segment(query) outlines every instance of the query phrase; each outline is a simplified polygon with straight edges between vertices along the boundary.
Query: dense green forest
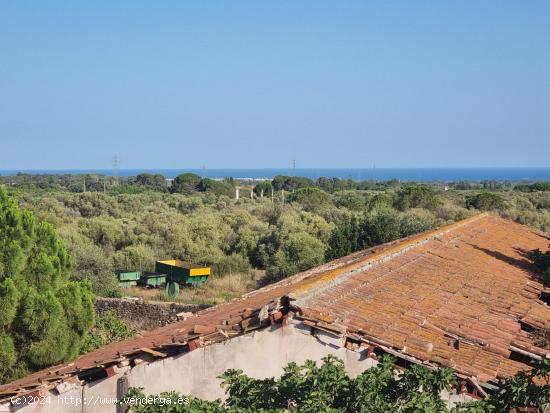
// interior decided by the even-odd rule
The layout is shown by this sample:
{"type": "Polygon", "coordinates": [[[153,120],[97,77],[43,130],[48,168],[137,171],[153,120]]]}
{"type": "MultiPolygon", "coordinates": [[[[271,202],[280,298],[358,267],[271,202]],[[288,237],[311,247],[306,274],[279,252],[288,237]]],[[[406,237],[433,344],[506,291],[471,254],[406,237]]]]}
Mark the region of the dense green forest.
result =
{"type": "Polygon", "coordinates": [[[271,181],[261,181],[253,187],[241,184],[241,199],[234,200],[234,187],[239,184],[231,179],[216,181],[191,174],[181,174],[169,186],[161,175],[142,174],[114,182],[112,177],[71,175],[21,175],[1,178],[24,206],[55,227],[66,244],[72,259],[72,277],[76,280],[90,279],[94,293],[102,295],[119,294],[113,271],[117,268],[152,270],[156,259],[176,258],[213,266],[215,276],[207,286],[182,294],[181,300],[214,303],[226,300],[266,282],[271,282],[348,253],[449,223],[483,211],[494,211],[502,216],[546,231],[550,230],[550,192],[546,183],[516,185],[496,182],[421,185],[395,182],[374,182],[321,178],[315,181],[299,177],[277,176],[271,181]],[[256,195],[250,199],[250,190],[256,195]]]}

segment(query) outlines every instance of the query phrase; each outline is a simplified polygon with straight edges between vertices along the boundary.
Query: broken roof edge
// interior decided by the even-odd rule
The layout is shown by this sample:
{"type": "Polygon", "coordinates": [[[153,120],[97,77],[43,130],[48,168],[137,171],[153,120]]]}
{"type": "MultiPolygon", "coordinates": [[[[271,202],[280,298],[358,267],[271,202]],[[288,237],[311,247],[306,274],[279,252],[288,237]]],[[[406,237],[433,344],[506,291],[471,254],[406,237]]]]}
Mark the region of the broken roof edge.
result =
{"type": "MultiPolygon", "coordinates": [[[[349,330],[335,322],[331,322],[324,317],[317,317],[310,309],[301,309],[294,306],[286,307],[272,303],[265,317],[259,317],[262,309],[245,310],[246,318],[242,318],[237,324],[241,331],[228,331],[229,335],[219,328],[215,331],[192,336],[181,342],[171,342],[127,352],[111,360],[105,360],[91,367],[82,369],[76,368],[64,372],[56,371],[56,366],[49,367],[47,376],[25,385],[12,386],[6,385],[0,386],[0,406],[14,402],[14,398],[31,395],[41,397],[52,391],[60,396],[66,383],[76,386],[82,386],[109,378],[119,373],[124,374],[142,363],[150,364],[160,360],[187,354],[199,348],[230,340],[234,338],[259,331],[274,332],[270,328],[278,329],[284,326],[297,328],[301,325],[310,330],[310,334],[315,337],[319,334],[328,334],[338,338],[340,348],[356,352],[364,352],[367,358],[377,361],[379,357],[374,350],[395,357],[396,362],[395,367],[401,370],[409,368],[398,364],[398,359],[409,364],[417,364],[434,370],[447,367],[440,364],[419,359],[405,353],[400,349],[349,330]],[[99,379],[93,376],[100,372],[104,372],[99,379]]],[[[499,387],[489,382],[481,382],[477,378],[452,367],[454,376],[461,382],[460,388],[455,389],[456,394],[465,393],[474,398],[484,398],[488,392],[497,391],[499,387]],[[472,392],[465,390],[465,380],[475,388],[472,392]],[[482,393],[474,390],[478,387],[486,389],[482,393]]]]}

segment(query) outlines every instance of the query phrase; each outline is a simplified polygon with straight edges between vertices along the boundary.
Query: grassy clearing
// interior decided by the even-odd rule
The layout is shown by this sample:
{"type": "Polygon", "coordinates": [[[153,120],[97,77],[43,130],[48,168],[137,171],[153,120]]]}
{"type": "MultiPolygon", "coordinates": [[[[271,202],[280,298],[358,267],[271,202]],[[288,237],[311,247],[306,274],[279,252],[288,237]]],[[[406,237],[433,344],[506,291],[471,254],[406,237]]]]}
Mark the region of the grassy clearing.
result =
{"type": "Polygon", "coordinates": [[[160,288],[158,289],[133,287],[122,291],[126,296],[139,297],[146,300],[157,301],[174,302],[186,304],[209,304],[214,305],[222,303],[241,296],[245,293],[256,289],[258,285],[257,278],[261,276],[260,272],[252,271],[244,273],[238,273],[218,275],[212,275],[205,284],[195,287],[181,287],[179,297],[172,299],[165,295],[164,289],[160,288]]]}

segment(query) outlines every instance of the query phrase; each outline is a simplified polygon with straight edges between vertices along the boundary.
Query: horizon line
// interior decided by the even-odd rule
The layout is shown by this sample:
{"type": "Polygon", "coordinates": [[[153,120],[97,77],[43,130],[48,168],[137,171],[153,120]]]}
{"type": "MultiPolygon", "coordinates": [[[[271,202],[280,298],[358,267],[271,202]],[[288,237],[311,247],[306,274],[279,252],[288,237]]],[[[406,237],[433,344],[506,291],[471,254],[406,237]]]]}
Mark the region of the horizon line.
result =
{"type": "MultiPolygon", "coordinates": [[[[175,171],[184,170],[197,171],[242,170],[287,170],[292,171],[309,170],[311,171],[320,170],[412,170],[416,169],[445,170],[460,169],[458,170],[481,169],[550,169],[550,166],[452,166],[448,167],[432,166],[420,167],[422,166],[400,167],[373,166],[369,167],[271,167],[213,167],[209,168],[193,167],[168,168],[154,167],[140,167],[118,168],[117,171],[135,171],[139,170],[148,171],[175,171]]],[[[36,172],[51,171],[55,172],[68,171],[114,171],[113,167],[98,167],[94,168],[14,168],[0,169],[3,172],[36,172]]]]}

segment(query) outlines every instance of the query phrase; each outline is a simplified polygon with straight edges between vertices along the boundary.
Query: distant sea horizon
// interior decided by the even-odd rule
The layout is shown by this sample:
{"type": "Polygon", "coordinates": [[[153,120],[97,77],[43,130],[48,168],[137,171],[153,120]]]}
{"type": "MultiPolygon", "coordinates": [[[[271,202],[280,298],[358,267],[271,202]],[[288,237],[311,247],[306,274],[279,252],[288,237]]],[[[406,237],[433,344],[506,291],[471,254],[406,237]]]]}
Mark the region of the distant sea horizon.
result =
{"type": "Polygon", "coordinates": [[[205,177],[216,179],[231,177],[238,179],[271,179],[277,175],[283,175],[307,177],[314,180],[320,177],[336,178],[358,180],[369,180],[384,181],[394,179],[402,181],[447,182],[467,180],[472,181],[494,180],[501,181],[529,181],[550,180],[550,167],[516,168],[494,168],[488,167],[486,168],[294,168],[248,168],[190,169],[155,169],[151,168],[135,169],[121,169],[117,171],[110,169],[82,169],[48,170],[44,169],[34,170],[0,170],[0,175],[5,176],[14,175],[18,173],[37,174],[99,174],[109,176],[117,174],[123,177],[134,176],[140,173],[159,173],[169,179],[173,179],[179,174],[189,172],[205,177]]]}

